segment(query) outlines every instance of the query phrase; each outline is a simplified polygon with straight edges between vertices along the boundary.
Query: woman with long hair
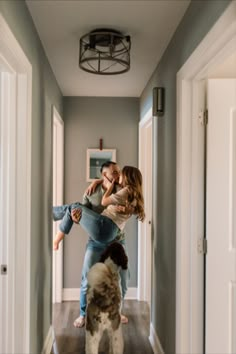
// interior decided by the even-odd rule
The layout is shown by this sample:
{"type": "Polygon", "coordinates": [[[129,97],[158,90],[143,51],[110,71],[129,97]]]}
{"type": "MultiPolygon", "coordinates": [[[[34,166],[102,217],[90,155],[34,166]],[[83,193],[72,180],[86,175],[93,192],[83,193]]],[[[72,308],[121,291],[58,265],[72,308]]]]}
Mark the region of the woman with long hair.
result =
{"type": "Polygon", "coordinates": [[[81,209],[82,212],[79,224],[89,235],[94,241],[104,244],[108,244],[116,238],[118,230],[123,230],[127,221],[133,214],[136,215],[138,220],[143,221],[145,217],[144,208],[144,202],[142,188],[142,175],[138,168],[130,166],[126,166],[122,169],[119,182],[122,188],[117,193],[113,194],[112,193],[114,186],[114,180],[110,183],[110,187],[105,192],[102,199],[102,205],[106,207],[100,215],[78,202],[68,205],[59,206],[53,207],[53,216],[54,220],[62,220],[59,226],[59,229],[54,240],[54,250],[58,249],[60,241],[64,238],[65,234],[69,233],[73,224],[73,221],[71,217],[71,211],[74,209],[81,209]],[[130,210],[133,210],[132,214],[129,214],[117,212],[117,205],[131,206],[130,210]]]}

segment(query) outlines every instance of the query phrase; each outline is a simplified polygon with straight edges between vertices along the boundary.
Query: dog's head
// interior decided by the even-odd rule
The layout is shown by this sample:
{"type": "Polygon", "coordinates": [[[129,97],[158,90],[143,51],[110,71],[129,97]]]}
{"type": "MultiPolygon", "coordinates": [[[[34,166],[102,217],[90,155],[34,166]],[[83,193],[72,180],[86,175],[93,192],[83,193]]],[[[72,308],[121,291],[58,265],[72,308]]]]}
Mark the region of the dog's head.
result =
{"type": "Polygon", "coordinates": [[[113,262],[119,267],[120,267],[125,270],[126,269],[128,268],[128,258],[125,252],[124,248],[121,244],[117,242],[113,242],[108,246],[101,256],[100,262],[102,262],[104,263],[106,259],[110,257],[113,262]]]}

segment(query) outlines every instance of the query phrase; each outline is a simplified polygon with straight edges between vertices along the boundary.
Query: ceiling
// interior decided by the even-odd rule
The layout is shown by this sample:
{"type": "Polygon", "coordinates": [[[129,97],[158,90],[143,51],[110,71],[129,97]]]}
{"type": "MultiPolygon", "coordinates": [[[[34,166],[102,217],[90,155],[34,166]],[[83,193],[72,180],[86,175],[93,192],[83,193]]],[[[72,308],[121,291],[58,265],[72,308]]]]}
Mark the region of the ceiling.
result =
{"type": "Polygon", "coordinates": [[[137,0],[107,0],[103,1],[77,0],[27,0],[26,2],[56,79],[64,96],[101,96],[124,97],[139,97],[156,67],[168,44],[183,16],[191,0],[137,0]],[[79,40],[81,36],[97,28],[111,28],[131,37],[131,67],[129,72],[118,75],[104,76],[84,72],[78,66],[79,40]]]}

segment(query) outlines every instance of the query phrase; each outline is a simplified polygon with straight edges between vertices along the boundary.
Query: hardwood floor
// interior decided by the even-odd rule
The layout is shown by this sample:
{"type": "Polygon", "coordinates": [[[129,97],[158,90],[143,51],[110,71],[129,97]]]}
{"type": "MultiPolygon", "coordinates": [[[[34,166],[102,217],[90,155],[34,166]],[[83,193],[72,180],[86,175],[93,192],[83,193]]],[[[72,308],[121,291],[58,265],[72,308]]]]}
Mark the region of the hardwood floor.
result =
{"type": "MultiPolygon", "coordinates": [[[[79,329],[73,327],[73,321],[78,317],[79,311],[79,302],[64,302],[61,304],[53,304],[53,324],[56,340],[54,345],[52,354],[63,354],[67,353],[80,354],[85,354],[85,328],[79,329]]],[[[124,354],[154,354],[148,339],[149,333],[149,309],[146,302],[140,302],[136,300],[126,300],[124,303],[124,308],[123,312],[129,319],[129,323],[126,325],[122,325],[124,338],[125,347],[124,354]]],[[[104,337],[101,342],[99,354],[106,354],[108,353],[106,337],[104,337]]]]}

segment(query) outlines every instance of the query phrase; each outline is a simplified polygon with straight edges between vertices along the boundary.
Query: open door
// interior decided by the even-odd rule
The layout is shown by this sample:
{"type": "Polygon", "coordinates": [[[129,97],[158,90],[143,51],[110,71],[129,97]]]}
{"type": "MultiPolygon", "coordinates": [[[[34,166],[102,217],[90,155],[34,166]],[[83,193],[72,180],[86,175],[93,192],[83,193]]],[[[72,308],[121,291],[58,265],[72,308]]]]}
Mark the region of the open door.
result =
{"type": "Polygon", "coordinates": [[[139,165],[143,178],[143,189],[145,208],[146,217],[143,223],[139,223],[139,253],[138,257],[139,261],[138,278],[138,300],[147,301],[150,306],[151,304],[151,285],[152,263],[152,193],[152,113],[148,111],[147,118],[140,122],[139,129],[139,140],[140,148],[139,157],[140,155],[139,165]]]}
{"type": "Polygon", "coordinates": [[[32,67],[1,14],[0,15],[0,353],[9,353],[13,354],[30,352],[30,277],[31,221],[31,121],[32,67]]]}
{"type": "Polygon", "coordinates": [[[236,353],[236,79],[209,79],[208,84],[208,133],[207,156],[207,190],[206,231],[208,246],[206,264],[206,353],[231,354],[236,353]]]}
{"type": "MultiPolygon", "coordinates": [[[[64,123],[54,106],[53,111],[53,205],[62,205],[63,201],[64,161],[64,123]]],[[[57,252],[53,251],[53,276],[52,297],[53,303],[62,303],[63,274],[63,245],[60,246],[57,252]]],[[[54,237],[58,228],[58,222],[53,222],[53,237],[54,237]]]]}

